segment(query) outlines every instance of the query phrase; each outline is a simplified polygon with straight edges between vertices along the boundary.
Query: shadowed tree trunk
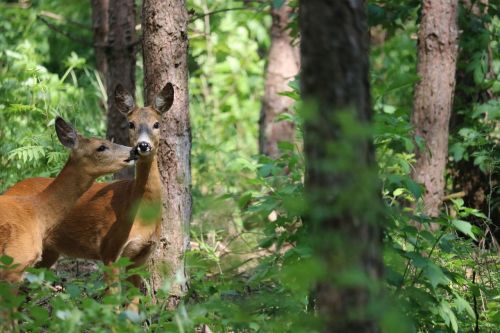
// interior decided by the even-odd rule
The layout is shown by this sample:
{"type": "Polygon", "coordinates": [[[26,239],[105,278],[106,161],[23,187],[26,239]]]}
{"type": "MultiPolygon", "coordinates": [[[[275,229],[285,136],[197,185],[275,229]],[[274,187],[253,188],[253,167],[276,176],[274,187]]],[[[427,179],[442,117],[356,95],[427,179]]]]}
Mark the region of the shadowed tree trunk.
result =
{"type": "Polygon", "coordinates": [[[369,83],[368,38],[368,27],[363,0],[302,0],[300,4],[301,58],[301,91],[305,105],[302,111],[304,120],[304,149],[306,161],[305,193],[310,207],[304,218],[305,226],[309,228],[308,236],[317,257],[322,260],[324,275],[318,283],[316,290],[316,304],[324,324],[323,332],[378,332],[378,326],[368,309],[375,306],[376,296],[374,292],[379,284],[382,270],[379,185],[375,166],[373,145],[368,126],[371,122],[372,114],[369,83]],[[344,280],[353,274],[371,282],[354,286],[344,280]]]}
{"type": "MultiPolygon", "coordinates": [[[[116,85],[120,82],[130,93],[135,94],[135,15],[135,6],[133,0],[119,0],[115,1],[103,0],[91,0],[93,37],[96,65],[105,86],[107,96],[113,96],[116,85]]],[[[107,98],[107,138],[113,138],[117,143],[129,145],[127,120],[117,109],[112,98],[107,98]]],[[[127,168],[116,174],[116,178],[133,178],[133,168],[127,168]]]]}
{"type": "Polygon", "coordinates": [[[105,51],[105,45],[107,40],[108,30],[108,16],[109,0],[91,0],[92,16],[93,39],[95,54],[96,66],[98,70],[101,75],[101,79],[105,82],[107,74],[108,67],[107,63],[107,59],[105,51]]]}
{"type": "Polygon", "coordinates": [[[191,217],[191,174],[190,167],[191,133],[189,115],[187,55],[188,50],[187,27],[188,16],[185,1],[165,0],[145,0],[143,4],[143,53],[145,77],[144,81],[146,104],[152,104],[154,97],[169,80],[173,85],[175,90],[174,105],[164,116],[161,128],[162,135],[158,154],[160,174],[162,179],[162,214],[161,237],[159,245],[156,249],[150,262],[150,284],[154,293],[160,288],[164,277],[170,279],[172,283],[170,307],[176,306],[178,298],[186,290],[186,276],[183,257],[189,243],[189,235],[188,230],[191,217]]]}
{"type": "Polygon", "coordinates": [[[276,158],[279,154],[277,143],[281,141],[294,142],[294,124],[289,121],[275,121],[280,114],[291,112],[294,101],[290,97],[279,95],[280,92],[289,91],[291,90],[288,84],[298,72],[299,68],[299,55],[298,48],[292,45],[292,40],[288,26],[291,9],[286,2],[279,7],[272,6],[271,13],[272,17],[271,36],[271,45],[268,60],[265,87],[265,91],[259,124],[260,128],[259,147],[260,153],[276,158]]]}
{"type": "MultiPolygon", "coordinates": [[[[136,61],[135,50],[135,5],[134,0],[115,0],[109,2],[108,18],[108,33],[105,48],[107,72],[105,81],[107,94],[108,98],[107,103],[108,108],[107,117],[107,137],[120,144],[129,145],[128,130],[128,122],[125,116],[118,110],[113,97],[116,85],[120,84],[133,95],[135,95],[135,65],[136,61]]],[[[127,168],[116,174],[116,178],[133,178],[134,172],[134,168],[127,168]]]]}
{"type": "Polygon", "coordinates": [[[412,175],[415,181],[423,184],[426,190],[423,198],[424,208],[424,213],[429,216],[438,216],[444,192],[445,181],[444,176],[448,153],[448,134],[449,122],[453,101],[457,53],[458,49],[458,31],[457,20],[458,0],[423,0],[422,5],[422,15],[418,35],[418,59],[417,70],[420,80],[415,87],[412,120],[415,131],[415,135],[425,140],[425,148],[417,149],[416,160],[412,175]]]}

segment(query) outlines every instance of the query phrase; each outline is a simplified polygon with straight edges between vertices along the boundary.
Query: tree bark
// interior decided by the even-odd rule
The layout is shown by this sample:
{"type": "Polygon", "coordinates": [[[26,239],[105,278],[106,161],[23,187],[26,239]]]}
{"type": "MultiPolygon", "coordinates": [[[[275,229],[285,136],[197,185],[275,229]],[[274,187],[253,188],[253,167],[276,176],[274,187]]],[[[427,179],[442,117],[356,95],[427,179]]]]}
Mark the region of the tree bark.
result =
{"type": "Polygon", "coordinates": [[[108,28],[108,16],[109,0],[91,0],[92,16],[93,39],[95,54],[96,66],[101,76],[101,79],[105,82],[107,75],[108,68],[106,55],[104,46],[107,42],[108,28]]]}
{"type": "Polygon", "coordinates": [[[425,140],[425,148],[417,149],[415,163],[412,176],[415,181],[423,184],[426,190],[423,198],[424,210],[425,214],[433,217],[438,216],[444,192],[445,183],[444,176],[448,153],[448,134],[450,115],[452,110],[455,81],[456,62],[458,49],[458,29],[457,22],[458,0],[423,0],[421,21],[418,33],[418,59],[417,70],[420,80],[415,87],[412,120],[416,136],[425,140]]]}
{"type": "Polygon", "coordinates": [[[188,75],[187,55],[188,51],[187,24],[188,16],[185,1],[166,0],[145,0],[143,4],[143,53],[145,77],[144,82],[146,101],[152,105],[154,97],[169,80],[173,84],[175,91],[173,107],[163,116],[161,128],[161,140],[158,154],[160,174],[162,181],[162,221],[160,242],[150,261],[150,286],[155,293],[162,285],[163,277],[169,279],[172,284],[170,292],[174,301],[186,291],[186,275],[183,257],[189,243],[189,234],[188,230],[191,217],[191,172],[190,168],[191,134],[189,114],[188,75]]]}
{"type": "Polygon", "coordinates": [[[306,161],[305,191],[309,209],[304,218],[309,240],[317,256],[323,261],[324,276],[318,283],[316,291],[316,303],[325,325],[323,332],[378,332],[377,322],[369,313],[368,306],[374,306],[375,295],[369,289],[379,285],[382,269],[381,258],[380,197],[374,158],[374,150],[367,126],[371,123],[372,113],[369,83],[368,36],[368,25],[363,0],[340,1],[320,0],[302,0],[300,4],[301,58],[301,92],[305,105],[302,111],[304,120],[304,150],[306,161]],[[354,272],[367,278],[370,284],[354,286],[342,282],[342,278],[354,272]]]}
{"type": "MultiPolygon", "coordinates": [[[[107,66],[106,84],[108,113],[107,111],[107,137],[114,140],[117,144],[129,145],[128,130],[128,122],[126,118],[117,108],[113,97],[116,86],[120,84],[133,95],[135,95],[135,66],[136,62],[135,49],[136,38],[135,35],[135,5],[134,0],[114,0],[109,3],[108,18],[108,34],[106,42],[103,46],[105,50],[107,66]]],[[[127,168],[116,174],[116,178],[133,178],[134,172],[134,168],[127,168]]]]}
{"type": "Polygon", "coordinates": [[[271,43],[268,61],[265,86],[265,91],[259,124],[260,131],[259,142],[259,147],[260,153],[275,158],[279,156],[280,152],[277,145],[279,141],[294,142],[294,124],[289,121],[276,121],[276,118],[283,113],[291,113],[294,102],[290,97],[279,95],[279,93],[291,90],[288,84],[299,71],[299,52],[297,46],[292,45],[292,40],[288,26],[290,22],[289,17],[291,10],[287,3],[283,3],[279,8],[272,6],[271,13],[272,18],[271,35],[271,43]]]}

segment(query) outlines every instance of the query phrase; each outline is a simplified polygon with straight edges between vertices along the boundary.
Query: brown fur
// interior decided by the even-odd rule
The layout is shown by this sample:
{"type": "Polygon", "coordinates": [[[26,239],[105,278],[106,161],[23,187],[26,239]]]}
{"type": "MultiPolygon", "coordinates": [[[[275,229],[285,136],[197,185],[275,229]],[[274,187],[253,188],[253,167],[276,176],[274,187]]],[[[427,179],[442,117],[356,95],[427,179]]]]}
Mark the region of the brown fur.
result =
{"type": "Polygon", "coordinates": [[[121,170],[130,164],[131,149],[105,140],[84,138],[76,134],[72,128],[60,119],[56,119],[56,126],[63,126],[64,130],[57,128],[59,137],[62,143],[72,149],[70,158],[58,176],[54,179],[40,187],[28,188],[31,184],[32,180],[20,182],[19,190],[13,190],[0,197],[0,255],[7,255],[13,258],[17,267],[11,270],[0,270],[0,280],[15,282],[20,280],[25,269],[38,261],[42,254],[42,246],[45,236],[58,227],[58,225],[69,212],[79,198],[91,185],[96,177],[121,170]],[[101,151],[96,150],[103,145],[108,148],[101,151]]]}
{"type": "MultiPolygon", "coordinates": [[[[44,242],[42,266],[49,267],[53,265],[60,254],[76,258],[97,259],[108,265],[121,256],[129,257],[133,262],[132,267],[140,266],[146,262],[158,239],[161,214],[157,215],[152,221],[142,218],[141,209],[161,203],[161,184],[156,156],[160,134],[159,128],[154,128],[155,123],[161,122],[161,113],[169,109],[173,101],[173,88],[168,84],[160,94],[155,107],[139,108],[130,103],[130,95],[117,89],[116,96],[117,105],[122,105],[122,109],[133,126],[129,133],[131,143],[137,145],[139,137],[138,129],[145,127],[149,130],[152,149],[148,156],[140,156],[136,164],[136,178],[132,180],[124,180],[111,183],[94,184],[80,199],[61,224],[54,228],[44,242]]],[[[32,178],[19,183],[7,191],[6,195],[23,195],[40,192],[53,181],[49,178],[32,178]]],[[[141,281],[134,276],[131,281],[138,287],[141,281]]]]}

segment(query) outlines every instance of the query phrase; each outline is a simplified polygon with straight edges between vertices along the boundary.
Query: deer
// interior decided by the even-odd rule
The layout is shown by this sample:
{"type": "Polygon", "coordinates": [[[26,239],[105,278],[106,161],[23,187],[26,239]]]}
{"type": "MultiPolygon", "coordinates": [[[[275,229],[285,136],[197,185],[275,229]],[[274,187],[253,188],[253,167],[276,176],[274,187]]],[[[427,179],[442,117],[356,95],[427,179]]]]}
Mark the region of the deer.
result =
{"type": "MultiPolygon", "coordinates": [[[[128,269],[143,266],[159,241],[161,220],[161,181],[158,167],[157,154],[160,138],[160,124],[162,115],[171,108],[174,98],[174,91],[172,83],[167,83],[154,99],[153,105],[145,107],[138,107],[133,96],[119,84],[116,88],[114,97],[117,108],[128,118],[130,144],[134,146],[138,157],[135,167],[135,178],[131,180],[122,180],[109,183],[96,183],[83,195],[77,204],[57,227],[53,229],[44,242],[43,256],[39,266],[49,268],[55,263],[61,254],[69,257],[98,260],[109,266],[120,257],[128,257],[131,261],[128,269]],[[141,214],[141,211],[149,211],[151,214],[141,214]],[[153,215],[145,219],[144,215],[153,215]]],[[[54,181],[49,178],[31,178],[20,183],[5,193],[9,195],[22,195],[41,191],[54,181]]],[[[112,267],[110,275],[106,277],[108,284],[116,283],[117,269],[112,267]]],[[[141,280],[139,276],[132,275],[129,280],[135,287],[140,288],[141,280]]],[[[132,301],[131,309],[137,311],[137,299],[132,301]]]]}
{"type": "Polygon", "coordinates": [[[36,263],[41,259],[44,239],[52,230],[57,229],[59,224],[70,211],[82,194],[89,189],[97,177],[110,173],[116,172],[135,163],[135,150],[130,147],[116,144],[109,141],[96,138],[86,138],[76,132],[74,128],[59,116],[55,120],[56,133],[60,143],[71,150],[70,157],[56,178],[42,190],[37,193],[21,196],[4,194],[0,196],[0,256],[10,256],[13,260],[13,268],[0,269],[0,280],[12,283],[21,281],[25,270],[36,263]]]}

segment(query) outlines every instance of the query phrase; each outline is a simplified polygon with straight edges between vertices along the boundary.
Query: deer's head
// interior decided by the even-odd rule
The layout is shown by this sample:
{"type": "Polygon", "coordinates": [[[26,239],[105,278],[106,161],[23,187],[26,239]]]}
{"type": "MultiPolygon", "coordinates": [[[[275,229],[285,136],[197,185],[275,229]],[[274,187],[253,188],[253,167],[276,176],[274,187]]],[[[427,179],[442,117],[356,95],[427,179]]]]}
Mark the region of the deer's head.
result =
{"type": "Polygon", "coordinates": [[[127,118],[129,122],[129,134],[130,142],[136,149],[136,151],[140,158],[147,158],[156,154],[159,145],[160,133],[160,123],[162,114],[169,110],[173,104],[174,96],[174,90],[172,85],[169,81],[156,97],[152,106],[142,107],[137,107],[133,96],[122,86],[118,85],[115,90],[115,102],[118,108],[127,118]]]}
{"type": "Polygon", "coordinates": [[[136,158],[135,149],[114,143],[110,141],[97,138],[86,138],[76,132],[75,129],[60,117],[57,117],[55,121],[56,132],[59,140],[63,145],[71,150],[71,161],[75,164],[78,169],[87,174],[96,177],[107,174],[116,172],[126,167],[134,164],[136,158]]]}

